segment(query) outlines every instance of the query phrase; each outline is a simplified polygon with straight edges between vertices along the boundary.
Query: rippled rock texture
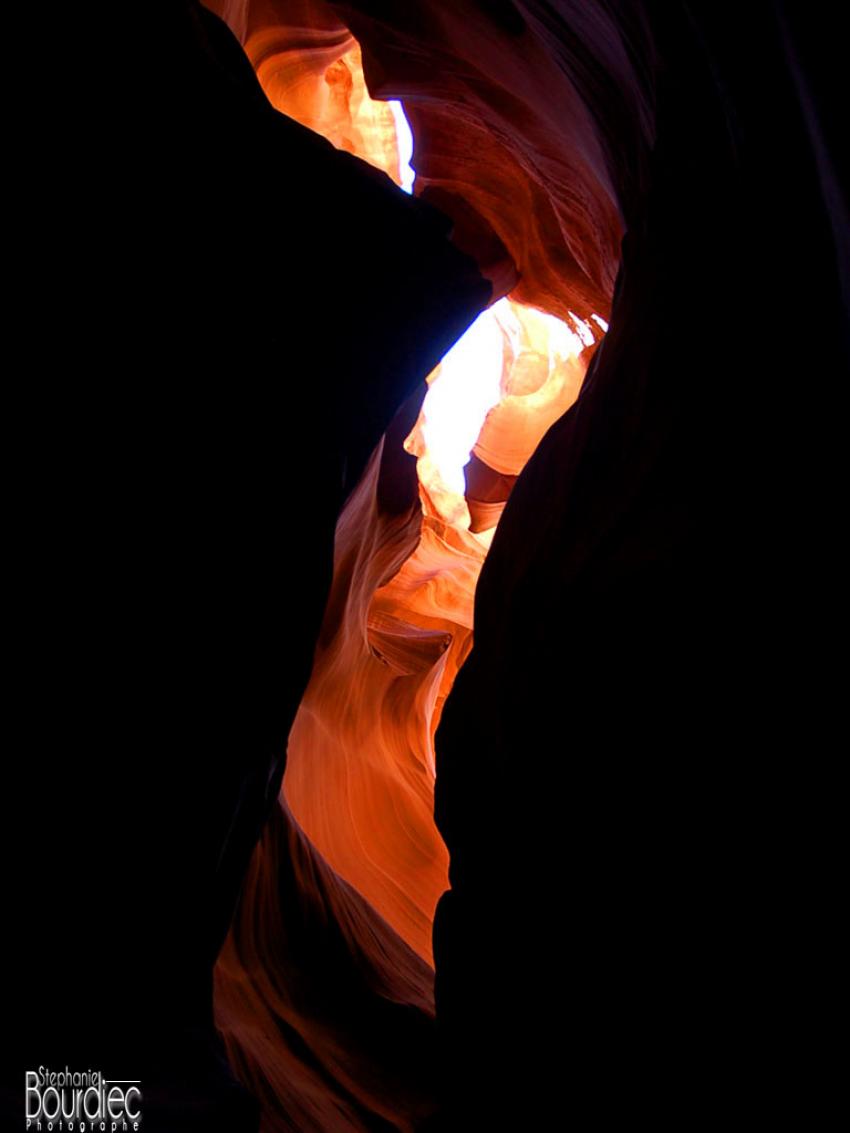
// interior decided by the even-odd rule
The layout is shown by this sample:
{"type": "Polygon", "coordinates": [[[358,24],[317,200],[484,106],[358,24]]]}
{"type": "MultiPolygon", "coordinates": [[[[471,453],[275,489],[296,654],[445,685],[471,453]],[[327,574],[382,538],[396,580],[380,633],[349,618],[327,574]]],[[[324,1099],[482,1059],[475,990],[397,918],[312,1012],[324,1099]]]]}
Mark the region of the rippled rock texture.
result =
{"type": "Polygon", "coordinates": [[[832,624],[821,515],[832,476],[817,463],[846,357],[847,221],[830,27],[777,2],[725,14],[715,4],[558,0],[211,3],[230,28],[190,1],[140,10],[121,49],[74,62],[91,98],[43,114],[34,167],[50,190],[35,262],[50,265],[50,286],[26,336],[50,378],[14,388],[18,466],[28,470],[22,544],[30,555],[21,668],[39,674],[28,717],[45,722],[39,746],[63,753],[55,814],[40,812],[35,876],[48,878],[56,923],[77,924],[81,879],[96,877],[100,934],[33,937],[26,1063],[97,1065],[149,1081],[150,1129],[385,1130],[628,1126],[641,1119],[665,1129],[795,1118],[802,1128],[820,1125],[808,1062],[829,1065],[810,1003],[827,1001],[835,852],[825,802],[834,793],[813,627],[832,624]],[[433,420],[454,366],[447,349],[491,299],[486,318],[501,347],[496,385],[460,486],[437,457],[433,420]],[[375,99],[402,99],[414,134],[415,200],[391,185],[405,180],[397,112],[375,99]],[[74,838],[63,836],[62,806],[86,798],[74,838]],[[213,1031],[212,978],[217,1029],[242,1090],[228,1078],[213,1031]],[[116,990],[131,988],[134,1008],[116,1015],[116,990]],[[101,114],[107,100],[121,104],[117,131],[101,114]]]}
{"type": "MultiPolygon", "coordinates": [[[[841,355],[841,277],[832,241],[846,255],[846,222],[830,149],[837,144],[826,79],[811,67],[824,47],[777,4],[727,23],[703,4],[332,4],[321,9],[327,34],[333,12],[356,35],[372,95],[403,98],[415,139],[416,188],[461,218],[460,197],[500,235],[521,278],[510,296],[568,320],[612,316],[576,406],[543,435],[508,394],[488,415],[467,472],[463,550],[503,514],[470,616],[445,620],[445,602],[414,632],[399,632],[397,604],[422,586],[417,561],[433,591],[454,575],[431,521],[458,516],[415,436],[426,518],[419,550],[392,579],[368,573],[374,519],[342,527],[342,546],[354,546],[338,580],[349,586],[354,645],[334,608],[291,745],[291,799],[317,843],[424,958],[431,901],[446,859],[428,824],[423,786],[431,756],[422,732],[429,705],[415,702],[465,658],[437,734],[437,821],[450,853],[451,891],[439,902],[435,938],[443,1123],[478,1129],[512,1119],[518,1129],[657,1114],[665,1127],[712,1113],[720,1121],[746,1065],[775,1084],[780,1031],[772,988],[787,960],[783,909],[809,909],[799,889],[782,890],[796,844],[757,801],[766,784],[762,754],[776,737],[768,701],[752,689],[753,666],[774,688],[787,688],[795,662],[796,618],[776,617],[795,589],[796,547],[787,545],[781,509],[791,507],[782,411],[797,386],[781,316],[792,281],[806,279],[810,303],[836,315],[807,345],[830,372],[841,355]],[[323,722],[334,671],[348,648],[355,678],[347,706],[364,727],[340,745],[323,722]],[[327,790],[347,792],[354,821],[333,823],[310,771],[333,764],[327,790]],[[402,738],[396,785],[388,787],[385,744],[402,738]],[[403,673],[408,696],[387,696],[403,673]]],[[[246,44],[277,22],[280,69],[265,56],[269,75],[287,75],[285,9],[244,9],[246,44]]],[[[520,390],[534,391],[534,358],[527,357],[512,378],[520,390]]]]}

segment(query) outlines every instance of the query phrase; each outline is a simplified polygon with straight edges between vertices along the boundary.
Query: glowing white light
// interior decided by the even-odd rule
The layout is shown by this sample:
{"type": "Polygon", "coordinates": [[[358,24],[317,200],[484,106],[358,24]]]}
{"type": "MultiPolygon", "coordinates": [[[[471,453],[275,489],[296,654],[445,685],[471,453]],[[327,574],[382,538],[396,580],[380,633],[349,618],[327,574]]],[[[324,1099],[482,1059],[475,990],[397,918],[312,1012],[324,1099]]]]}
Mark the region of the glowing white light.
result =
{"type": "Polygon", "coordinates": [[[500,400],[503,363],[504,334],[500,321],[500,314],[508,321],[512,316],[508,299],[502,299],[482,313],[443,358],[438,376],[431,384],[423,406],[424,413],[423,432],[428,452],[437,468],[446,487],[462,496],[465,490],[464,470],[488,412],[500,400]]]}
{"type": "MultiPolygon", "coordinates": [[[[422,431],[426,452],[444,488],[462,498],[465,491],[464,471],[488,413],[506,395],[502,384],[506,364],[526,351],[548,355],[550,374],[562,363],[581,355],[582,351],[597,340],[592,326],[571,312],[569,323],[537,308],[521,306],[504,297],[482,313],[444,358],[424,400],[422,431]]],[[[593,315],[603,330],[608,325],[593,315]]]]}
{"type": "Polygon", "coordinates": [[[541,347],[548,351],[551,361],[556,358],[565,359],[579,355],[585,342],[584,336],[553,315],[538,309],[528,309],[525,317],[533,331],[534,337],[541,347]]]}
{"type": "Polygon", "coordinates": [[[581,319],[573,312],[569,310],[569,314],[575,328],[575,332],[584,346],[592,346],[596,340],[593,331],[587,322],[581,319]]]}
{"type": "Polygon", "coordinates": [[[415,176],[415,172],[410,163],[413,155],[413,139],[411,130],[405,115],[402,102],[398,100],[388,100],[388,104],[392,112],[395,124],[397,147],[398,151],[401,188],[408,193],[412,193],[415,176]]]}
{"type": "Polygon", "coordinates": [[[607,332],[609,328],[609,324],[603,319],[599,315],[594,314],[590,317],[597,323],[604,333],[608,333],[607,332]]]}

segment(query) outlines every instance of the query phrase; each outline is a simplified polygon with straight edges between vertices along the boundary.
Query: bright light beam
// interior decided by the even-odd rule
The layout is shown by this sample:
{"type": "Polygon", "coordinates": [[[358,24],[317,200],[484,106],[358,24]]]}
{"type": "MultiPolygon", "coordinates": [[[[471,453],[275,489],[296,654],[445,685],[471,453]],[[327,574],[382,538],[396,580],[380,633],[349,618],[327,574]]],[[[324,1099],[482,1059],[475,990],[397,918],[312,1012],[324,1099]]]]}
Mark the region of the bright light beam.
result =
{"type": "Polygon", "coordinates": [[[508,300],[502,299],[480,315],[443,358],[438,376],[431,384],[423,406],[424,415],[423,432],[428,452],[447,487],[462,497],[465,490],[464,469],[488,411],[500,400],[504,337],[498,318],[500,306],[508,307],[508,300]]]}
{"type": "Polygon", "coordinates": [[[402,102],[398,100],[388,100],[388,104],[392,112],[395,124],[399,163],[400,186],[406,193],[412,193],[415,176],[415,172],[411,164],[413,153],[413,139],[411,130],[405,115],[402,102]]]}

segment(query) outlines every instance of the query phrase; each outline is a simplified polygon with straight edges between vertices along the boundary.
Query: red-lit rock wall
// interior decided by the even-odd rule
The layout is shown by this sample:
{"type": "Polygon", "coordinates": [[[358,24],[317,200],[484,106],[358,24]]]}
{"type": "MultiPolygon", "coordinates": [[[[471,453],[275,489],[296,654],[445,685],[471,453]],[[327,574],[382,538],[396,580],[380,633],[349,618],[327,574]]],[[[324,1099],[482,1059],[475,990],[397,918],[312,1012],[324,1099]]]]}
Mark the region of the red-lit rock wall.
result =
{"type": "MultiPolygon", "coordinates": [[[[335,583],[311,681],[291,738],[286,795],[327,862],[409,946],[427,961],[433,901],[446,881],[446,851],[429,824],[436,724],[437,817],[451,856],[451,890],[440,903],[434,935],[445,1098],[458,1127],[544,1128],[568,1109],[588,1124],[662,1111],[671,1128],[704,1110],[720,1121],[749,1056],[767,1073],[784,927],[778,893],[785,837],[759,802],[765,772],[760,738],[775,704],[754,705],[749,665],[769,672],[779,688],[793,667],[774,579],[793,591],[782,524],[768,519],[784,460],[765,416],[797,390],[778,313],[801,280],[834,312],[839,288],[827,236],[844,225],[812,76],[793,48],[792,22],[778,4],[728,22],[704,4],[446,3],[234,6],[225,11],[273,98],[354,149],[364,137],[339,96],[356,85],[329,57],[356,36],[371,95],[402,98],[413,128],[418,190],[460,218],[459,198],[497,233],[520,273],[510,297],[568,320],[611,315],[612,326],[571,413],[591,352],[560,378],[573,394],[550,404],[532,352],[517,366],[479,436],[467,475],[468,528],[447,523],[442,489],[422,483],[422,516],[412,501],[385,514],[367,478],[352,495],[338,530],[335,583]],[[474,603],[473,589],[492,527],[504,510],[474,603]],[[541,1039],[552,1025],[569,1039],[564,1050],[541,1039]],[[739,712],[748,722],[743,753],[733,741],[739,712]],[[767,874],[766,917],[754,915],[767,874]]],[[[252,986],[272,960],[251,952],[258,928],[248,915],[253,877],[219,972],[220,1020],[235,1062],[245,1048],[240,1029],[255,1010],[279,1018],[282,1000],[261,995],[241,1020],[233,990],[253,964],[252,986]]],[[[256,1043],[240,1065],[247,1081],[270,1081],[276,1042],[256,1043]]],[[[428,1016],[417,988],[430,969],[423,963],[404,995],[428,1016]]],[[[811,348],[825,361],[836,336],[827,329],[811,348]]],[[[408,446],[423,464],[427,457],[416,429],[408,446]]],[[[397,1107],[392,1120],[402,1128],[411,1110],[397,1107]]]]}
{"type": "MultiPolygon", "coordinates": [[[[337,530],[334,584],[311,679],[289,739],[285,794],[294,817],[330,865],[356,888],[423,958],[431,961],[431,928],[435,903],[448,884],[447,852],[433,822],[434,734],[446,696],[471,644],[473,592],[488,545],[472,532],[492,533],[512,482],[546,430],[576,398],[590,353],[572,330],[513,301],[511,311],[514,340],[504,342],[500,401],[486,416],[474,451],[479,477],[468,491],[468,505],[444,486],[426,445],[422,415],[406,444],[419,459],[422,505],[390,520],[376,512],[368,481],[349,500],[337,530]],[[555,351],[556,329],[570,340],[555,351]]],[[[277,5],[246,8],[241,19],[224,10],[244,39],[246,51],[267,94],[276,107],[400,179],[398,139],[388,104],[374,101],[365,90],[360,49],[335,23],[329,8],[277,5]]],[[[420,187],[421,169],[435,157],[422,122],[413,122],[417,187],[432,189],[437,182],[427,176],[420,187]]],[[[461,195],[462,176],[439,185],[478,207],[473,191],[493,185],[480,171],[461,195]]],[[[447,169],[474,143],[461,119],[460,142],[438,156],[447,169]]],[[[578,293],[564,291],[559,309],[572,323],[584,307],[578,293]]],[[[535,185],[513,157],[499,164],[518,183],[535,185]]],[[[592,346],[598,326],[581,322],[583,341],[592,346]]],[[[519,285],[511,299],[539,293],[534,284],[519,285]]],[[[433,92],[426,82],[419,97],[432,108],[433,92]]],[[[405,437],[391,436],[384,443],[400,450],[405,437]]],[[[518,132],[515,143],[530,146],[534,139],[518,132]]],[[[416,91],[409,91],[405,107],[418,106],[416,91]]],[[[455,96],[461,102],[468,96],[461,86],[455,96]]]]}
{"type": "MultiPolygon", "coordinates": [[[[576,319],[608,308],[565,251],[550,265],[538,246],[555,235],[523,230],[481,206],[477,193],[496,187],[493,178],[469,177],[462,164],[490,111],[482,105],[439,155],[431,147],[433,91],[426,82],[421,93],[424,118],[416,118],[417,96],[405,86],[405,107],[413,120],[417,185],[463,197],[489,220],[521,263],[523,281],[512,295],[513,339],[505,338],[500,400],[483,421],[465,501],[447,490],[432,462],[415,402],[394,425],[346,505],[337,528],[334,577],[311,679],[289,738],[284,810],[273,823],[300,824],[305,851],[364,897],[354,912],[344,909],[352,893],[341,881],[328,916],[358,925],[355,936],[368,963],[370,919],[379,914],[401,938],[383,949],[412,950],[430,964],[433,910],[448,884],[448,855],[433,820],[434,736],[446,698],[471,645],[474,590],[487,547],[514,480],[545,431],[577,397],[598,327],[576,319]],[[525,308],[517,299],[546,302],[553,272],[569,273],[581,286],[559,284],[561,299],[552,305],[570,321],[567,327],[525,308]],[[458,168],[453,178],[421,175],[432,168],[458,168]]],[[[329,9],[278,6],[228,14],[271,102],[344,149],[358,153],[399,180],[398,145],[390,108],[371,99],[364,89],[359,47],[333,22],[329,9]]],[[[265,1099],[266,1110],[282,1122],[301,1094],[315,1095],[308,1070],[291,1042],[274,1038],[284,1020],[307,1042],[308,1017],[288,999],[287,982],[300,979],[280,958],[275,942],[281,919],[267,912],[282,864],[266,836],[243,889],[241,909],[217,969],[217,1020],[241,1077],[265,1099]],[[270,1021],[262,1041],[252,1041],[258,1016],[270,1021]]],[[[535,221],[529,199],[544,192],[546,182],[527,176],[516,153],[492,155],[503,176],[501,210],[526,192],[522,223],[535,221]]],[[[339,1088],[340,1070],[324,1036],[310,1045],[333,1083],[310,1119],[321,1129],[339,1088]]],[[[411,1006],[423,1010],[419,985],[430,988],[429,968],[420,968],[409,991],[411,1006]]],[[[532,139],[518,132],[515,143],[532,145],[532,139]]],[[[345,1008],[330,1017],[344,1027],[345,1008]]],[[[363,1104],[377,1106],[380,1099],[370,1095],[363,1104]]]]}
{"type": "Polygon", "coordinates": [[[587,320],[593,313],[607,316],[618,263],[625,178],[638,179],[653,129],[650,97],[640,71],[649,65],[646,28],[640,11],[617,15],[603,5],[561,4],[557,16],[534,4],[486,5],[439,0],[426,4],[363,5],[339,3],[259,3],[237,0],[211,3],[241,39],[273,103],[285,96],[289,113],[307,104],[320,84],[319,74],[347,42],[345,28],[350,28],[362,48],[366,79],[374,99],[402,98],[416,138],[417,193],[436,188],[462,197],[493,226],[516,262],[521,278],[514,297],[566,319],[570,310],[587,320]]]}
{"type": "Polygon", "coordinates": [[[833,11],[776,0],[730,7],[711,0],[477,0],[226,7],[239,38],[195,0],[165,4],[58,6],[9,53],[7,355],[4,389],[6,492],[7,796],[12,802],[5,902],[6,1045],[0,1088],[3,1129],[20,1122],[25,1071],[91,1068],[142,1082],[147,1133],[230,1133],[258,1128],[257,1105],[229,1074],[213,1022],[213,964],[217,1019],[232,1064],[260,1101],[268,1130],[632,1128],[832,1128],[836,1110],[843,846],[840,529],[850,282],[844,41],[833,11]],[[492,295],[479,270],[579,329],[611,299],[610,329],[589,368],[507,333],[501,384],[464,477],[446,478],[433,444],[435,397],[452,378],[448,350],[492,295]],[[385,112],[364,101],[348,26],[357,33],[371,86],[408,98],[422,174],[455,226],[347,152],[374,145],[394,176],[385,112]],[[321,852],[279,801],[287,737],[305,691],[314,709],[291,770],[321,852]],[[435,807],[452,883],[436,909],[432,970],[424,929],[446,860],[435,833],[425,833],[430,733],[437,721],[435,807]],[[322,733],[335,699],[309,682],[315,645],[317,675],[364,688],[365,727],[344,700],[343,743],[322,733]],[[241,39],[275,94],[334,137],[339,149],[270,107],[241,39]],[[310,792],[327,774],[334,802],[357,799],[346,823],[329,829],[310,792]],[[390,839],[367,821],[378,798],[390,839]],[[417,391],[431,374],[429,400],[417,420],[417,391]],[[473,569],[489,547],[469,615],[473,569]]]}

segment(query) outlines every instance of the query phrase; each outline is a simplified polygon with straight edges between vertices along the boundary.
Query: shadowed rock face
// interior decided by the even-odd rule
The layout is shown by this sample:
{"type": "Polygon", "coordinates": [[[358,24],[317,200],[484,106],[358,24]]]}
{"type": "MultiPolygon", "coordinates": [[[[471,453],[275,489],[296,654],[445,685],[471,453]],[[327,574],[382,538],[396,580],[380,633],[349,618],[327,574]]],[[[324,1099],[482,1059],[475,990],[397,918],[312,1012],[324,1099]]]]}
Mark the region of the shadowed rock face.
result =
{"type": "MultiPolygon", "coordinates": [[[[519,1128],[546,1128],[552,1113],[593,1128],[649,1114],[661,1127],[724,1122],[730,1112],[811,1117],[821,1104],[810,1092],[813,1069],[831,1058],[800,1039],[817,1027],[812,1003],[799,996],[830,947],[833,874],[822,782],[830,771],[815,709],[822,671],[808,669],[812,627],[800,616],[811,600],[812,556],[822,564],[823,540],[800,505],[796,475],[814,489],[798,381],[845,370],[846,319],[833,240],[848,238],[834,192],[835,166],[812,163],[814,106],[828,125],[828,79],[800,67],[824,48],[777,7],[727,25],[707,5],[649,7],[655,54],[656,142],[626,236],[609,332],[592,363],[577,403],[547,434],[513,489],[480,579],[475,609],[475,645],[449,699],[437,737],[437,820],[450,852],[451,889],[438,908],[435,926],[437,1013],[444,1039],[452,1113],[460,1129],[514,1115],[519,1128]],[[835,315],[811,333],[788,330],[789,295],[805,279],[805,306],[835,315]]],[[[617,188],[627,198],[636,186],[627,176],[617,188]]]]}
{"type": "MultiPolygon", "coordinates": [[[[784,1064],[773,988],[791,961],[778,945],[789,908],[811,916],[810,900],[786,881],[801,842],[776,816],[788,800],[781,780],[769,776],[779,719],[802,746],[801,717],[777,716],[777,689],[787,706],[805,698],[797,599],[808,529],[789,480],[788,437],[803,442],[783,411],[793,400],[799,365],[780,316],[797,281],[805,278],[809,305],[833,313],[806,342],[805,352],[829,373],[841,356],[842,318],[834,238],[845,238],[836,185],[827,87],[810,65],[824,46],[775,7],[728,26],[702,6],[484,5],[331,5],[357,34],[373,93],[402,96],[415,133],[418,187],[449,189],[486,215],[522,269],[518,294],[553,311],[607,312],[621,228],[626,231],[610,329],[575,407],[554,425],[517,482],[502,483],[480,456],[490,438],[503,450],[517,431],[494,414],[468,476],[470,508],[509,500],[477,593],[474,650],[461,672],[438,734],[437,818],[451,855],[451,890],[438,909],[435,943],[445,1122],[469,1129],[512,1117],[519,1127],[545,1127],[553,1112],[621,1118],[650,1110],[671,1123],[690,1113],[723,1114],[748,1065],[767,1083],[784,1064]],[[554,1024],[564,1044],[547,1040],[554,1024]]],[[[281,57],[290,58],[284,12],[258,11],[255,29],[276,24],[281,57]]]]}
{"type": "MultiPolygon", "coordinates": [[[[152,1128],[234,1128],[244,1102],[216,1066],[212,1026],[212,972],[249,858],[280,788],[287,734],[306,683],[330,582],[337,515],[396,411],[491,296],[490,285],[447,238],[449,223],[438,211],[401,193],[385,176],[272,110],[235,39],[213,15],[188,2],[139,13],[128,46],[121,112],[113,105],[112,58],[94,49],[78,56],[78,69],[93,89],[88,116],[77,115],[73,145],[65,122],[51,121],[64,143],[63,192],[52,199],[44,262],[57,266],[25,324],[43,375],[17,384],[11,404],[20,477],[20,544],[26,567],[19,667],[36,783],[31,872],[50,887],[52,924],[26,941],[33,979],[14,1070],[15,1100],[27,1066],[93,1067],[147,1084],[145,1116],[152,1128]],[[360,264],[355,282],[345,264],[360,264]]],[[[33,894],[25,892],[21,923],[31,923],[33,894]]],[[[391,1028],[376,1041],[405,1050],[391,1028]]]]}
{"type": "Polygon", "coordinates": [[[623,228],[623,182],[639,183],[653,128],[650,73],[652,60],[646,17],[640,8],[581,4],[558,5],[559,15],[544,5],[454,3],[444,0],[413,4],[329,3],[324,0],[279,0],[270,4],[241,0],[216,0],[210,3],[238,35],[272,102],[286,101],[297,118],[308,106],[327,65],[340,55],[349,29],[360,43],[369,90],[374,98],[402,98],[416,139],[416,192],[452,210],[458,197],[490,223],[511,254],[521,276],[512,296],[564,318],[570,310],[584,318],[607,313],[619,261],[619,243],[623,228]]]}
{"type": "MultiPolygon", "coordinates": [[[[229,1078],[212,1032],[212,971],[244,877],[244,890],[216,970],[216,1018],[232,1066],[274,1129],[545,1128],[564,1118],[585,1126],[646,1116],[667,1128],[791,1111],[810,1080],[800,1037],[817,1031],[801,994],[824,968],[833,853],[822,799],[831,791],[813,694],[818,678],[810,625],[830,613],[819,575],[824,541],[813,520],[813,406],[829,417],[835,375],[846,373],[847,227],[834,152],[839,142],[824,35],[775,4],[726,24],[712,5],[387,3],[219,5],[259,71],[298,26],[308,49],[333,54],[356,34],[373,93],[404,97],[417,141],[417,171],[457,226],[483,216],[521,270],[517,295],[556,313],[612,315],[576,405],[552,426],[525,469],[477,463],[468,474],[470,505],[506,505],[476,594],[475,645],[446,704],[437,740],[437,818],[452,864],[435,925],[436,1027],[429,966],[313,848],[277,800],[287,734],[306,684],[331,580],[334,527],[344,500],[360,571],[334,581],[325,629],[342,597],[368,602],[390,566],[413,549],[421,522],[411,461],[401,450],[422,378],[490,296],[490,286],[448,241],[445,219],[269,108],[236,41],[194,3],[138,12],[125,48],[144,68],[95,52],[78,58],[86,100],[50,110],[51,196],[36,262],[58,266],[23,326],[39,370],[11,394],[24,572],[20,648],[25,755],[37,771],[29,877],[47,878],[52,920],[27,936],[29,998],[15,1066],[91,1066],[144,1080],[152,1129],[256,1128],[258,1111],[229,1078]],[[117,131],[102,110],[122,92],[117,131]]],[[[389,623],[371,627],[363,662],[410,670],[438,661],[440,635],[401,641],[389,623]]],[[[472,222],[480,268],[498,278],[502,251],[472,222]]],[[[32,925],[30,891],[19,922],[32,925]]]]}

